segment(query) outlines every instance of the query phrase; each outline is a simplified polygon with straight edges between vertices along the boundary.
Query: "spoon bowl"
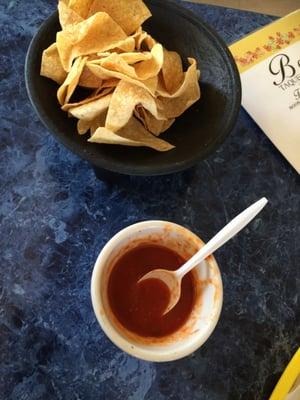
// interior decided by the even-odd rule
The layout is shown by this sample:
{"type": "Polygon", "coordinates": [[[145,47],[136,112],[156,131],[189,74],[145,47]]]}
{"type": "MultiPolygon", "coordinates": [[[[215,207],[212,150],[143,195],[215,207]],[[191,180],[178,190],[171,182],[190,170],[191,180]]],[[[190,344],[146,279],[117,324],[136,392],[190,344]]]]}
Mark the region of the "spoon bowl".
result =
{"type": "Polygon", "coordinates": [[[168,313],[171,309],[175,307],[179,300],[181,295],[181,277],[177,277],[177,272],[163,269],[156,269],[151,271],[142,277],[138,282],[139,283],[148,279],[155,279],[160,280],[168,287],[170,294],[169,302],[163,314],[164,315],[168,313]]]}

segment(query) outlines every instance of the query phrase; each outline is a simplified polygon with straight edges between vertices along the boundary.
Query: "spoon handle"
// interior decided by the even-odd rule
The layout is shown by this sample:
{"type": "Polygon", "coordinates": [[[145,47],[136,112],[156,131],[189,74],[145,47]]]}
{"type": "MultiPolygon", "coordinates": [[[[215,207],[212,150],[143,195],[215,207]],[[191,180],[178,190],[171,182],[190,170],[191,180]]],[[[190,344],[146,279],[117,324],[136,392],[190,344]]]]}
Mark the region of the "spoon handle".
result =
{"type": "Polygon", "coordinates": [[[266,198],[263,198],[258,201],[249,207],[237,216],[230,222],[220,231],[203,247],[189,260],[180,268],[177,270],[176,275],[181,278],[192,269],[207,257],[228,241],[247,225],[264,207],[268,201],[266,198]]]}

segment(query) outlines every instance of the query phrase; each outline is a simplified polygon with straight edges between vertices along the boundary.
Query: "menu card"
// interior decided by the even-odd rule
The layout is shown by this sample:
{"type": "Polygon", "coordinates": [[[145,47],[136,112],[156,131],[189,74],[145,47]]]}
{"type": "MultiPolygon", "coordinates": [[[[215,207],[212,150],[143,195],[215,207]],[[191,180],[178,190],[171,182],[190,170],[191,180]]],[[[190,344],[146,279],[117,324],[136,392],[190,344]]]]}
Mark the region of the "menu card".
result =
{"type": "Polygon", "coordinates": [[[240,73],[242,85],[242,105],[273,143],[296,170],[300,175],[300,9],[254,32],[231,45],[230,49],[235,59],[240,73]]]}

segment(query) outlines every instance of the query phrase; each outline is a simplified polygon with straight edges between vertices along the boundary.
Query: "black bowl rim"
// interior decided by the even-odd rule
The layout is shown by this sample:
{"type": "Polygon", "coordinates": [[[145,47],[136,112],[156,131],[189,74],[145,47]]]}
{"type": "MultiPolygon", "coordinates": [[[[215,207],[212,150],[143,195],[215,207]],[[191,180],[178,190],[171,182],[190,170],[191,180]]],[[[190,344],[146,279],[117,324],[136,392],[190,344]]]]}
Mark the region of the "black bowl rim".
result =
{"type": "Polygon", "coordinates": [[[235,89],[235,94],[231,109],[231,113],[227,115],[226,123],[221,133],[215,141],[189,160],[179,162],[175,162],[163,167],[154,164],[142,166],[128,167],[123,162],[103,160],[100,157],[96,160],[92,160],[82,147],[74,143],[69,141],[68,137],[62,134],[53,121],[47,115],[39,104],[29,75],[30,61],[35,53],[35,49],[39,41],[40,36],[46,28],[51,20],[58,20],[58,11],[53,12],[41,25],[30,42],[27,53],[25,63],[25,84],[29,99],[36,113],[45,127],[56,137],[58,141],[71,151],[83,159],[91,163],[94,167],[121,174],[141,176],[153,176],[164,175],[181,171],[190,168],[213,153],[218,148],[219,148],[232,131],[238,117],[241,103],[241,97],[242,93],[240,76],[235,62],[232,55],[225,42],[213,28],[212,28],[199,17],[189,10],[178,4],[172,0],[150,0],[149,2],[157,6],[166,8],[170,6],[178,13],[197,27],[201,27],[216,46],[224,58],[228,59],[230,67],[229,69],[231,82],[235,89]]]}

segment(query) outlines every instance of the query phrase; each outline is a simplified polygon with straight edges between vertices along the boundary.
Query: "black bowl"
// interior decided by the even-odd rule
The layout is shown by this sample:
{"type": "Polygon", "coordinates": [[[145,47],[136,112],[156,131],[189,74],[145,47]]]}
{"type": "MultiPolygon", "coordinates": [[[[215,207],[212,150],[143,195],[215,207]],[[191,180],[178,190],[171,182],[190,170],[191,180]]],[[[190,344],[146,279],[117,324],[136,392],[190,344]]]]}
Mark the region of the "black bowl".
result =
{"type": "Polygon", "coordinates": [[[60,28],[57,12],[50,16],[42,25],[30,44],[26,60],[25,71],[25,77],[27,89],[32,104],[43,123],[65,146],[84,159],[89,161],[94,167],[123,174],[136,175],[160,175],[176,172],[190,167],[217,149],[231,131],[236,121],[241,101],[241,89],[239,75],[234,61],[226,45],[213,30],[200,19],[184,8],[171,1],[149,0],[147,4],[154,15],[143,25],[146,30],[170,50],[175,50],[185,59],[190,56],[196,58],[201,71],[201,85],[202,97],[196,104],[179,117],[173,125],[162,137],[176,146],[174,150],[162,153],[146,148],[132,148],[123,146],[92,144],[87,142],[87,137],[78,135],[76,129],[76,120],[68,118],[67,113],[61,111],[56,98],[57,85],[49,79],[40,76],[40,69],[42,51],[55,41],[56,33],[60,28]]]}

